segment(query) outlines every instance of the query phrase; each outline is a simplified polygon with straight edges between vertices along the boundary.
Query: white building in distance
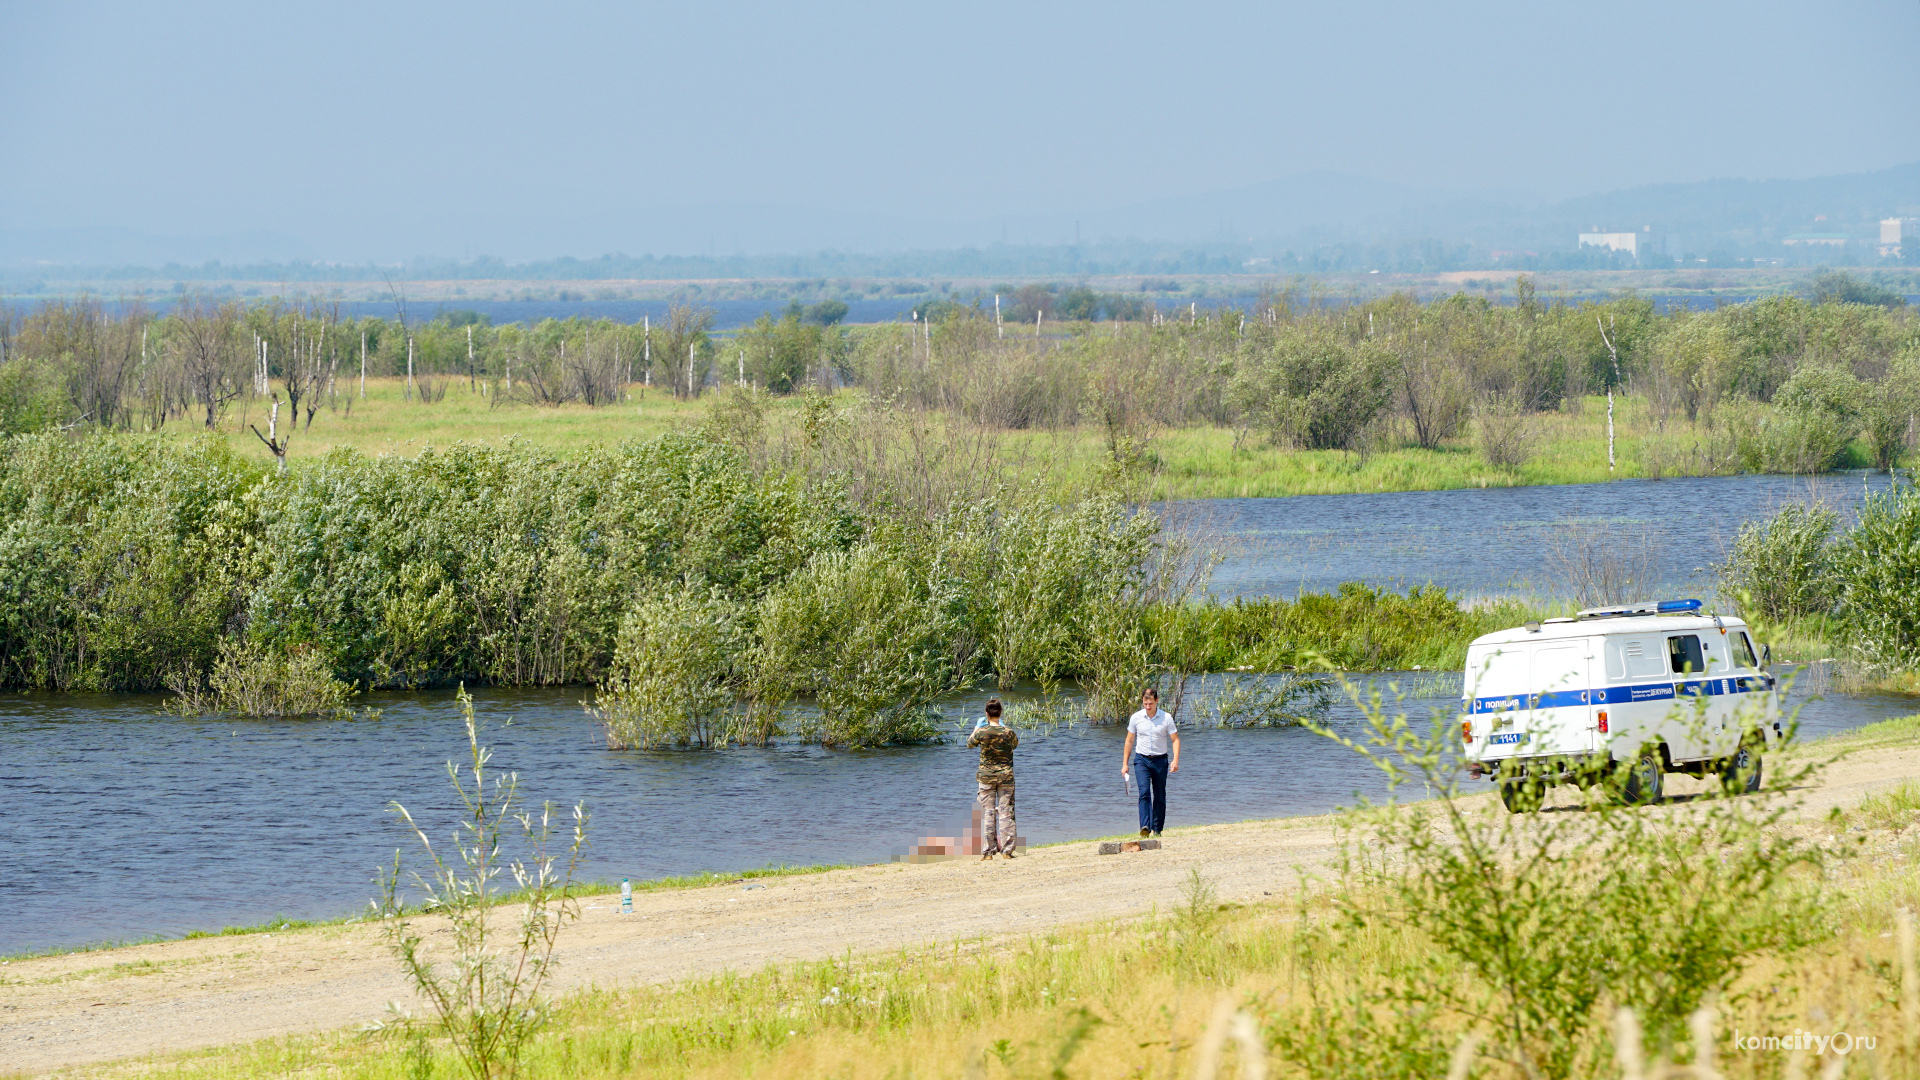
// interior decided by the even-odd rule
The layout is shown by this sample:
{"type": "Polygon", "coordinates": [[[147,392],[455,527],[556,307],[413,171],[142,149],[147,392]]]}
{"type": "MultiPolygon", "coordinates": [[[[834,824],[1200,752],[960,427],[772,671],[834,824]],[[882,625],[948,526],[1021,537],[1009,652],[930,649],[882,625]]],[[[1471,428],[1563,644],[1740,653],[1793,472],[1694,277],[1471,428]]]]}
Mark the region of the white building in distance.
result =
{"type": "Polygon", "coordinates": [[[1880,220],[1879,253],[1882,257],[1898,257],[1902,249],[1904,219],[1897,217],[1880,220]]]}
{"type": "Polygon", "coordinates": [[[1639,234],[1632,232],[1600,232],[1578,233],[1578,245],[1583,248],[1590,246],[1604,248],[1614,251],[1620,251],[1637,257],[1639,234]]]}

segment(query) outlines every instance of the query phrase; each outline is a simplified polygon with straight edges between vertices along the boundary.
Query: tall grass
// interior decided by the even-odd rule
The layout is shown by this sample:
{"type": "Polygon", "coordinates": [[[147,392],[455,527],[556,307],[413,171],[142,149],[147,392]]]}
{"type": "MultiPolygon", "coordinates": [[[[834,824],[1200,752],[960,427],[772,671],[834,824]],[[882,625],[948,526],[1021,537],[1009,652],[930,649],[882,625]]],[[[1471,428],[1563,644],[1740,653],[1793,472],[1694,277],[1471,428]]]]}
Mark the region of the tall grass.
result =
{"type": "Polygon", "coordinates": [[[1920,493],[1910,481],[1866,497],[1857,522],[1840,530],[1836,513],[1825,507],[1792,505],[1781,508],[1770,519],[1743,527],[1719,572],[1723,595],[1768,632],[1795,642],[1800,649],[1846,660],[1861,673],[1905,686],[1920,664],[1920,493]]]}
{"type": "Polygon", "coordinates": [[[1419,585],[1402,594],[1359,583],[1347,583],[1331,594],[1306,593],[1293,600],[1273,597],[1246,598],[1156,608],[1147,613],[1148,635],[1163,655],[1176,643],[1194,655],[1188,671],[1280,671],[1312,668],[1324,661],[1344,670],[1359,671],[1458,668],[1464,661],[1466,645],[1476,636],[1522,623],[1537,613],[1519,600],[1466,608],[1444,589],[1419,585]]]}

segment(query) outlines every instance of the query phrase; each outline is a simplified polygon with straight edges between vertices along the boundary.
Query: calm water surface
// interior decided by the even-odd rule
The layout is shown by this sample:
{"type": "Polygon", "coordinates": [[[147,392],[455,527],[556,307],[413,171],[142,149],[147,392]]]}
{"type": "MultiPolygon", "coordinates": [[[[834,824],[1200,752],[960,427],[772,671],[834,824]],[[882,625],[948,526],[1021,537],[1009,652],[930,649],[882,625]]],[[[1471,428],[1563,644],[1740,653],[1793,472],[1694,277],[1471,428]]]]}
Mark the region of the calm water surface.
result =
{"type": "Polygon", "coordinates": [[[1630,552],[1643,551],[1659,594],[1712,597],[1712,566],[1721,561],[1739,526],[1791,502],[1820,501],[1851,518],[1866,492],[1886,490],[1891,479],[1884,473],[1812,477],[1761,476],[1617,481],[1612,483],[1258,499],[1205,500],[1176,504],[1176,514],[1228,539],[1232,555],[1213,576],[1213,591],[1226,596],[1330,591],[1350,580],[1391,587],[1436,583],[1470,599],[1486,596],[1558,597],[1556,556],[1580,536],[1609,536],[1630,552]]]}
{"type": "MultiPolygon", "coordinates": [[[[158,697],[0,694],[0,951],[4,953],[259,923],[274,917],[329,918],[363,909],[374,871],[408,840],[384,809],[396,798],[443,837],[454,819],[444,762],[465,756],[464,727],[449,693],[379,695],[377,721],[186,721],[158,713],[158,697]]],[[[795,746],[715,752],[610,752],[574,690],[480,692],[475,699],[498,767],[520,773],[525,794],[568,804],[584,798],[593,813],[590,877],[608,881],[768,865],[884,861],[923,834],[951,834],[969,807],[975,758],[958,739],[942,745],[847,753],[795,746]]],[[[1737,479],[1217,502],[1202,509],[1247,546],[1216,578],[1220,591],[1289,594],[1358,578],[1392,586],[1433,581],[1468,595],[1535,593],[1549,570],[1541,545],[1568,521],[1643,530],[1675,587],[1699,581],[1738,521],[1808,492],[1804,480],[1737,479]]],[[[1170,799],[1172,823],[1191,824],[1320,812],[1383,792],[1377,775],[1338,745],[1306,731],[1189,731],[1170,799]]],[[[1018,759],[1021,831],[1034,843],[1112,834],[1135,826],[1118,772],[1121,730],[1087,727],[1024,736],[1018,759]]],[[[1832,695],[1801,714],[1806,734],[1827,733],[1920,709],[1910,697],[1832,695]]],[[[1443,707],[1458,694],[1457,676],[1424,675],[1411,708],[1443,707]]],[[[1821,492],[1846,509],[1885,478],[1828,481],[1821,492]]],[[[979,711],[983,693],[951,701],[947,715],[956,725],[979,711]]],[[[1358,717],[1347,707],[1332,722],[1351,728],[1358,717]]]]}

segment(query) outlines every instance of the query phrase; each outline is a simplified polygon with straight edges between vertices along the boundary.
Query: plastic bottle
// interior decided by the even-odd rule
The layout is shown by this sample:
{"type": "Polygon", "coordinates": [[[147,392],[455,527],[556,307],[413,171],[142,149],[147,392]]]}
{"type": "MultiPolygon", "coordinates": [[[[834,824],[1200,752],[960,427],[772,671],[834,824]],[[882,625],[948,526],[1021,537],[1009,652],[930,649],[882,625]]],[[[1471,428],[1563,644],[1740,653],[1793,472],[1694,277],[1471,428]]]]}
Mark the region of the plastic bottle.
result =
{"type": "Polygon", "coordinates": [[[633,910],[632,903],[632,888],[629,879],[623,878],[621,885],[621,914],[631,914],[633,910]]]}

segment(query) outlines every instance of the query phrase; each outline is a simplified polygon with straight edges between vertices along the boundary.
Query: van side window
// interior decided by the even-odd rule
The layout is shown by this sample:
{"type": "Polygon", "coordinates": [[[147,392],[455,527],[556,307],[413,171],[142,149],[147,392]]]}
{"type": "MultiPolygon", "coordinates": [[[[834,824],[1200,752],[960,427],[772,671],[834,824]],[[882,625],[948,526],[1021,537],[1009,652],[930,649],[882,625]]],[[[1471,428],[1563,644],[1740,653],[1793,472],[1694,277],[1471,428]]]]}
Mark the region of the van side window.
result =
{"type": "Polygon", "coordinates": [[[1744,631],[1730,636],[1733,643],[1733,651],[1736,663],[1743,668],[1758,670],[1758,663],[1750,639],[1744,631]]]}
{"type": "Polygon", "coordinates": [[[1668,648],[1671,671],[1676,674],[1693,673],[1702,673],[1707,670],[1699,637],[1695,635],[1682,635],[1668,638],[1668,648]]]}

